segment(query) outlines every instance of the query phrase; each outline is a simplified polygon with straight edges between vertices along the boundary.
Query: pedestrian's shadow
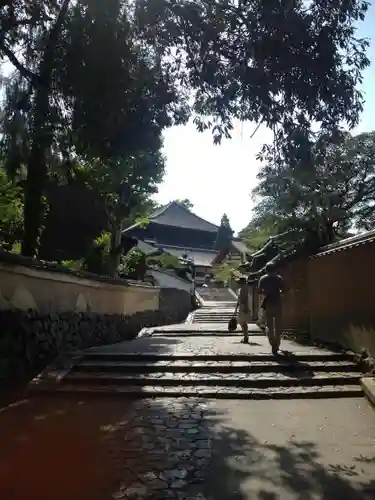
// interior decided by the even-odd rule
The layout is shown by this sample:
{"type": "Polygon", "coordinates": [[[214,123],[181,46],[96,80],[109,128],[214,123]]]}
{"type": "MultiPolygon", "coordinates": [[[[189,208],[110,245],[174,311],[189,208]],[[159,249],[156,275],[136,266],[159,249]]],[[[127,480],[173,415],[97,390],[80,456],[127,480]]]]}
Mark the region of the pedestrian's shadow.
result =
{"type": "Polygon", "coordinates": [[[247,343],[243,343],[242,340],[239,340],[235,343],[241,344],[245,346],[252,347],[257,346],[261,346],[261,344],[256,342],[253,342],[249,340],[247,343]]]}
{"type": "Polygon", "coordinates": [[[285,375],[294,378],[314,378],[315,374],[310,365],[306,362],[301,362],[296,355],[291,352],[287,350],[281,350],[275,357],[275,361],[285,366],[281,368],[281,372],[285,375]]]}

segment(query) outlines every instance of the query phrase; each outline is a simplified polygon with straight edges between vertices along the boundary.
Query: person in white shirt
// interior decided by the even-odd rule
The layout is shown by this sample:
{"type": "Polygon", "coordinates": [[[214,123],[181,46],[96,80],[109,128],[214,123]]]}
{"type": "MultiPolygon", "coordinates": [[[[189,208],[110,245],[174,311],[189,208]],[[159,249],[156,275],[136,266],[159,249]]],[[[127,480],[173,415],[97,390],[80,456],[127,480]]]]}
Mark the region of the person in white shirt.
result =
{"type": "Polygon", "coordinates": [[[246,277],[241,277],[238,281],[240,287],[238,295],[238,321],[241,327],[243,334],[243,343],[248,343],[248,324],[251,320],[250,308],[249,301],[249,290],[247,281],[246,277]]]}

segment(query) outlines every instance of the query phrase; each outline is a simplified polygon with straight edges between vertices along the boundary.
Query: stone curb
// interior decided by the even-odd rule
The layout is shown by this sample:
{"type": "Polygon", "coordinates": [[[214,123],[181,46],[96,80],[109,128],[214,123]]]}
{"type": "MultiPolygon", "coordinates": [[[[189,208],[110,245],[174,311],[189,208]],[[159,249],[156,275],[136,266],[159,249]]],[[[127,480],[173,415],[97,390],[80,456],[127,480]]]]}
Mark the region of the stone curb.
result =
{"type": "Polygon", "coordinates": [[[190,312],[186,319],[184,323],[189,324],[193,323],[193,319],[194,317],[195,311],[191,311],[193,312],[190,312]]]}
{"type": "Polygon", "coordinates": [[[371,403],[375,406],[375,377],[373,377],[365,376],[360,379],[360,382],[365,394],[371,403]]]}

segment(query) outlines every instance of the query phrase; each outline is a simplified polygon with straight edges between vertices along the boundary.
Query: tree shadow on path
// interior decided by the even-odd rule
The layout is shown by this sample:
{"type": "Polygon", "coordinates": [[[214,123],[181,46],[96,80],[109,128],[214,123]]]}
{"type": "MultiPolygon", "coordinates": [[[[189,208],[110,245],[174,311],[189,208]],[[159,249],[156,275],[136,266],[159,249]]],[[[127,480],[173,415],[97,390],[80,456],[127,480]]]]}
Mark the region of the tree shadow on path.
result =
{"type": "MultiPolygon", "coordinates": [[[[342,500],[373,500],[375,496],[375,460],[373,455],[353,457],[351,463],[328,463],[319,443],[301,439],[297,436],[289,439],[278,439],[273,443],[267,440],[261,440],[250,432],[228,425],[228,419],[223,412],[211,410],[209,418],[211,422],[209,432],[212,439],[212,461],[209,468],[209,474],[205,489],[205,499],[210,500],[282,500],[286,499],[311,500],[331,500],[335,498],[342,500]],[[371,465],[364,471],[363,464],[371,465]]],[[[341,447],[343,442],[336,445],[341,447]]]]}

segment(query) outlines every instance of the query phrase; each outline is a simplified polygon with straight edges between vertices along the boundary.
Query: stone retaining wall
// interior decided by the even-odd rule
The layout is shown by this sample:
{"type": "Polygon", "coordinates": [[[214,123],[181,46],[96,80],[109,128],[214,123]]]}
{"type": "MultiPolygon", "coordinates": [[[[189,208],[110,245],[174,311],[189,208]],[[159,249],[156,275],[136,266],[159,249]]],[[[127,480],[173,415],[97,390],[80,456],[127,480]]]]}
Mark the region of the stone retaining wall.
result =
{"type": "Polygon", "coordinates": [[[144,327],[172,324],[184,320],[191,309],[190,294],[181,290],[163,289],[144,284],[130,284],[123,280],[116,280],[57,269],[44,264],[24,262],[19,256],[6,256],[0,255],[0,382],[5,382],[7,386],[22,383],[38,373],[61,352],[130,340],[144,327]]]}
{"type": "Polygon", "coordinates": [[[184,321],[192,309],[192,297],[189,292],[180,289],[168,288],[161,288],[159,295],[159,307],[160,311],[168,312],[168,317],[174,317],[175,321],[172,322],[176,323],[184,321]]]}
{"type": "Polygon", "coordinates": [[[35,311],[0,311],[0,383],[4,382],[17,384],[34,376],[56,357],[60,353],[105,344],[109,344],[133,339],[143,327],[147,327],[174,323],[178,318],[178,311],[167,309],[163,311],[148,311],[138,312],[132,315],[85,313],[67,312],[46,314],[35,311]]]}

